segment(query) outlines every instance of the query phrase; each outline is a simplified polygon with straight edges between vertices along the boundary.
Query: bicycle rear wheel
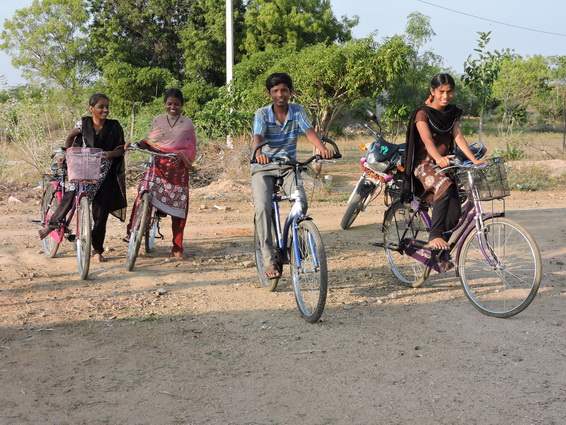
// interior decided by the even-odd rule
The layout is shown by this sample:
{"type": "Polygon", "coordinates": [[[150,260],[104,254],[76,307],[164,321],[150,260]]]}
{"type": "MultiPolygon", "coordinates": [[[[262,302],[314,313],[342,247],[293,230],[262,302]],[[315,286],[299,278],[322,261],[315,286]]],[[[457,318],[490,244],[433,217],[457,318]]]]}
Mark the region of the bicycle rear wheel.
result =
{"type": "Polygon", "coordinates": [[[319,320],[323,312],[325,305],[327,293],[327,263],[325,251],[320,234],[315,224],[309,220],[298,222],[298,227],[296,233],[296,240],[291,240],[291,257],[290,266],[293,286],[296,302],[301,315],[306,321],[313,323],[319,320]]]}
{"type": "MultiPolygon", "coordinates": [[[[40,216],[42,226],[47,226],[54,212],[59,207],[59,200],[57,196],[58,191],[54,185],[49,182],[42,196],[40,216]]],[[[63,230],[59,228],[52,232],[41,241],[42,245],[42,249],[45,255],[50,258],[54,258],[63,239],[63,230]]]]}
{"type": "Polygon", "coordinates": [[[150,194],[146,192],[142,196],[141,200],[134,214],[134,217],[131,228],[126,261],[126,267],[128,271],[132,271],[134,267],[140,248],[142,238],[146,232],[151,208],[151,203],[149,198],[150,194]]]}
{"type": "Polygon", "coordinates": [[[270,279],[266,277],[265,272],[266,269],[265,266],[261,248],[255,221],[254,218],[254,250],[255,256],[256,266],[260,287],[268,289],[270,291],[275,291],[278,285],[280,278],[270,279]]]}
{"type": "Polygon", "coordinates": [[[484,221],[485,230],[481,233],[474,229],[468,234],[463,244],[458,263],[459,274],[466,296],[479,311],[486,315],[501,318],[510,317],[522,311],[532,302],[539,288],[542,275],[542,265],[539,248],[529,232],[518,224],[506,218],[492,218],[484,221]]]}
{"type": "Polygon", "coordinates": [[[78,269],[80,277],[83,280],[87,279],[89,271],[91,251],[91,245],[92,239],[91,235],[92,227],[92,215],[90,202],[87,196],[83,196],[80,200],[77,214],[78,226],[77,224],[78,234],[76,239],[77,259],[78,269]]]}
{"type": "Polygon", "coordinates": [[[405,204],[400,201],[395,201],[386,212],[383,227],[384,247],[387,260],[392,272],[399,282],[405,286],[414,287],[420,287],[429,276],[430,269],[423,264],[408,256],[401,252],[402,243],[402,239],[411,239],[427,241],[429,236],[429,232],[427,227],[420,215],[413,212],[409,205],[405,204]]]}

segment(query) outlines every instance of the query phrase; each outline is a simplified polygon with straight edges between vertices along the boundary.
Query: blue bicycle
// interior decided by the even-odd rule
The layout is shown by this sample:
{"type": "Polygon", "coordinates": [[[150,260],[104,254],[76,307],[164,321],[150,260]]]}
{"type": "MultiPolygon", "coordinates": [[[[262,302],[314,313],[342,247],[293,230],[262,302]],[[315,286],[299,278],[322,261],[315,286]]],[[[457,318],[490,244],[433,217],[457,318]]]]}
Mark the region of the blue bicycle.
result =
{"type": "MultiPolygon", "coordinates": [[[[302,212],[303,208],[298,191],[285,196],[282,189],[283,181],[281,177],[276,181],[276,185],[272,199],[272,222],[274,226],[273,233],[275,238],[281,264],[289,264],[294,294],[300,314],[306,321],[313,323],[319,320],[323,312],[326,302],[328,279],[326,254],[320,233],[312,218],[302,212]],[[288,200],[293,204],[282,228],[279,206],[279,201],[288,200]]],[[[280,278],[268,279],[265,273],[265,268],[257,231],[254,220],[254,240],[256,265],[260,286],[274,291],[277,287],[280,278]]],[[[296,186],[299,182],[298,179],[301,174],[313,160],[321,160],[321,155],[315,155],[303,162],[287,159],[272,161],[277,165],[289,167],[293,170],[296,186]]],[[[328,138],[322,138],[323,142],[332,145],[334,149],[333,159],[338,159],[342,157],[336,144],[328,138]]],[[[257,147],[253,153],[251,163],[255,163],[256,152],[268,143],[263,143],[257,147]]]]}

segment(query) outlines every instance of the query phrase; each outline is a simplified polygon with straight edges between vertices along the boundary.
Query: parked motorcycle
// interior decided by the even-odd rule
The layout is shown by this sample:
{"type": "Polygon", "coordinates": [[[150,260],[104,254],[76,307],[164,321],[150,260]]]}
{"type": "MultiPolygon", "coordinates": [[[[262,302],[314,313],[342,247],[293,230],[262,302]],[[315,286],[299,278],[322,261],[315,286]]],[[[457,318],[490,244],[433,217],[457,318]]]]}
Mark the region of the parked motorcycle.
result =
{"type": "Polygon", "coordinates": [[[369,204],[384,191],[385,197],[385,203],[388,204],[400,194],[401,173],[403,169],[402,162],[405,144],[398,145],[385,141],[379,121],[373,112],[368,112],[370,119],[378,126],[377,130],[364,123],[364,126],[374,135],[374,141],[360,147],[364,153],[360,160],[360,166],[362,173],[348,200],[346,210],[340,224],[341,228],[345,230],[349,229],[359,214],[366,209],[369,204]]]}

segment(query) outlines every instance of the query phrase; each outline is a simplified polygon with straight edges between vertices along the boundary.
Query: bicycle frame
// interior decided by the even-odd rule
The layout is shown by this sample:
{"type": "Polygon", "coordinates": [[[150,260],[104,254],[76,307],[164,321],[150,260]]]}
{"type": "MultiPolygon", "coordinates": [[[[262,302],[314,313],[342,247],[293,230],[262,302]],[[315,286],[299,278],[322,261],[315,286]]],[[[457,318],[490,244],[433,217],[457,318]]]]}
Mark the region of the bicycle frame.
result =
{"type": "MultiPolygon", "coordinates": [[[[302,213],[303,206],[297,190],[289,196],[282,196],[277,193],[272,194],[272,204],[278,249],[280,253],[283,263],[288,263],[290,259],[286,248],[288,244],[290,230],[292,234],[293,247],[294,255],[297,260],[297,266],[301,266],[301,260],[300,249],[296,242],[298,239],[298,224],[304,220],[310,220],[309,216],[302,213]],[[283,200],[289,200],[294,202],[289,213],[287,216],[282,231],[279,204],[283,200]]],[[[300,173],[300,167],[296,164],[293,168],[295,183],[297,186],[298,182],[297,173],[300,173]]],[[[309,246],[314,254],[315,261],[318,261],[313,242],[309,239],[309,246]]]]}
{"type": "MultiPolygon", "coordinates": [[[[489,245],[485,236],[485,229],[484,220],[495,217],[502,217],[505,213],[486,213],[483,209],[477,192],[477,188],[473,187],[472,194],[472,199],[467,199],[462,206],[463,211],[460,219],[456,226],[451,231],[453,241],[450,245],[450,252],[455,251],[455,260],[456,270],[458,270],[458,264],[464,241],[471,232],[476,230],[480,249],[484,258],[491,267],[497,267],[499,263],[497,256],[493,250],[489,245]]],[[[433,254],[431,250],[426,249],[414,240],[410,240],[406,246],[400,246],[399,251],[404,253],[440,273],[444,271],[438,262],[442,261],[433,254]],[[426,256],[426,251],[431,253],[430,257],[426,256]]],[[[412,199],[411,206],[414,211],[407,226],[399,240],[404,242],[407,232],[418,214],[429,230],[431,226],[431,218],[427,210],[419,199],[412,199]]]]}

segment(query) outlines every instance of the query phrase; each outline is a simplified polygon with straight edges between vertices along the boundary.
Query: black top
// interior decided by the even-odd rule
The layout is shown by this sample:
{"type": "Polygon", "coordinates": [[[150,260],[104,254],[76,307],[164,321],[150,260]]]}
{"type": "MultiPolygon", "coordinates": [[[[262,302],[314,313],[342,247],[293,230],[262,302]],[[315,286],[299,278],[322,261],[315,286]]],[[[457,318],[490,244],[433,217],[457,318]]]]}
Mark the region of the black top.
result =
{"type": "MultiPolygon", "coordinates": [[[[420,161],[426,157],[426,149],[421,139],[416,127],[417,115],[423,116],[421,110],[426,113],[428,124],[434,139],[437,146],[444,145],[450,150],[453,146],[453,127],[462,115],[462,110],[454,105],[448,105],[444,110],[440,111],[425,105],[419,108],[413,112],[410,118],[407,130],[406,139],[406,146],[404,162],[405,170],[402,191],[402,199],[406,201],[410,200],[412,195],[420,189],[420,182],[414,178],[414,170],[420,161]]],[[[445,155],[450,152],[444,152],[444,149],[438,149],[445,155]]]]}
{"type": "MultiPolygon", "coordinates": [[[[109,210],[111,214],[124,221],[126,217],[126,210],[127,202],[126,197],[125,174],[125,166],[124,157],[112,158],[112,164],[110,170],[95,196],[94,201],[101,206],[109,210]]],[[[86,116],[81,119],[82,125],[81,132],[73,142],[73,146],[82,146],[83,142],[88,147],[99,148],[105,151],[111,151],[120,146],[125,146],[123,130],[118,120],[106,119],[102,128],[98,134],[95,131],[92,117],[86,116]]]]}

